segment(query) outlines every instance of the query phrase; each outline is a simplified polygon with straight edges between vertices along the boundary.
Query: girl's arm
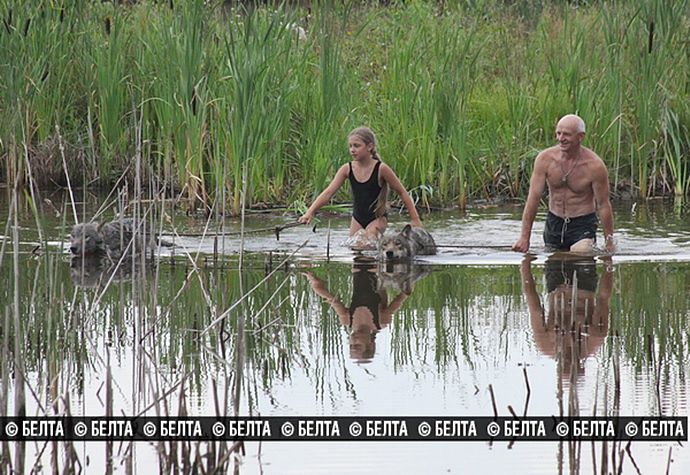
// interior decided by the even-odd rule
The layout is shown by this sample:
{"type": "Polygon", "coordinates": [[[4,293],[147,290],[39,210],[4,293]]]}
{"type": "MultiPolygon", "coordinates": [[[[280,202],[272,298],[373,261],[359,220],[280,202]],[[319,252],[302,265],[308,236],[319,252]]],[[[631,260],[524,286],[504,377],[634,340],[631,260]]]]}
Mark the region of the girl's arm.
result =
{"type": "Polygon", "coordinates": [[[349,325],[350,319],[349,310],[344,306],[340,300],[329,292],[324,282],[320,279],[309,272],[302,272],[308,280],[314,292],[328,302],[338,315],[341,322],[345,326],[349,325]]]}
{"type": "Polygon", "coordinates": [[[389,166],[384,163],[380,167],[380,176],[390,187],[392,189],[398,193],[409,213],[412,226],[419,227],[423,227],[420,218],[413,201],[407,191],[398,178],[393,170],[389,166]]]}
{"type": "Polygon", "coordinates": [[[346,163],[337,171],[335,176],[331,182],[314,201],[305,214],[298,219],[298,222],[307,224],[311,222],[316,213],[322,206],[326,205],[348,177],[348,166],[346,163]]]}

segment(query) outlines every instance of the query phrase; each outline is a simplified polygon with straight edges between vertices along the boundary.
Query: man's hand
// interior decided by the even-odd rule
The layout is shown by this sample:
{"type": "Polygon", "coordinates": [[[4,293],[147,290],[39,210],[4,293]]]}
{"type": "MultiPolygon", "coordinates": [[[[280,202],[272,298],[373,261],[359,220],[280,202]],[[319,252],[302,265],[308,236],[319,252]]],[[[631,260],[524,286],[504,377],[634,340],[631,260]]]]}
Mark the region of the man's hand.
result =
{"type": "Polygon", "coordinates": [[[516,241],[512,247],[512,250],[516,252],[520,252],[525,253],[529,251],[530,242],[529,238],[523,238],[521,237],[516,241]]]}
{"type": "Polygon", "coordinates": [[[606,236],[605,237],[605,250],[609,253],[613,253],[616,251],[616,247],[615,240],[613,235],[608,235],[606,236]]]}

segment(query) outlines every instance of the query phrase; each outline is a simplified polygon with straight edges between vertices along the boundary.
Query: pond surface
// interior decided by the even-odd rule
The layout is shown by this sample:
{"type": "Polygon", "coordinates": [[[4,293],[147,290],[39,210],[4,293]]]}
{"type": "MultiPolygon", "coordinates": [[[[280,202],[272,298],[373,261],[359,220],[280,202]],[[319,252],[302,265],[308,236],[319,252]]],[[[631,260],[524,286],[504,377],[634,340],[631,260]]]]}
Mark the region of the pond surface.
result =
{"type": "MultiPolygon", "coordinates": [[[[15,255],[10,226],[1,255],[3,320],[0,337],[2,414],[13,415],[18,405],[25,405],[27,415],[178,415],[493,416],[492,391],[498,414],[567,415],[688,416],[690,233],[687,215],[662,202],[619,205],[615,211],[618,252],[612,258],[548,255],[541,247],[542,214],[536,220],[530,258],[508,250],[519,233],[521,207],[474,209],[465,214],[446,212],[422,216],[440,247],[438,256],[425,257],[408,266],[377,266],[370,256],[344,247],[349,220],[346,216],[324,216],[313,231],[307,227],[283,229],[276,241],[275,227],[294,221],[294,215],[248,214],[244,242],[235,233],[241,229],[240,219],[210,222],[167,211],[162,234],[176,246],[162,248],[156,266],[111,270],[108,266],[71,263],[66,240],[73,220],[66,196],[56,194],[41,202],[36,216],[27,202],[19,200],[19,249],[15,255]],[[238,252],[244,248],[241,272],[238,252]]],[[[162,472],[194,462],[240,473],[467,473],[469,466],[497,473],[598,473],[604,471],[618,473],[690,473],[690,449],[673,442],[596,443],[522,442],[346,442],[246,442],[244,455],[231,455],[217,443],[172,444],[139,442],[50,444],[3,445],[2,473],[9,467],[28,472],[39,463],[43,471],[79,465],[88,472],[144,473],[157,464],[162,472]]],[[[102,201],[92,198],[76,208],[81,219],[92,216],[102,201]]],[[[390,228],[399,230],[405,218],[392,213],[390,228]]],[[[3,223],[11,205],[5,195],[3,223]]]]}

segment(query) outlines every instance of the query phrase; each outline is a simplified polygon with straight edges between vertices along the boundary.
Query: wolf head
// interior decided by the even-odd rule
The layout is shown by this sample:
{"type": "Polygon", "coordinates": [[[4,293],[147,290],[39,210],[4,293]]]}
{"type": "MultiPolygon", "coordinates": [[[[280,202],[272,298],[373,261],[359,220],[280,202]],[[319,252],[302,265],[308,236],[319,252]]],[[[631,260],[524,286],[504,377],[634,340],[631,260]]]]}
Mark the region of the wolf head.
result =
{"type": "Polygon", "coordinates": [[[412,229],[410,225],[406,225],[400,233],[396,235],[389,235],[385,236],[380,240],[379,247],[379,257],[385,260],[393,260],[408,259],[414,256],[415,252],[415,246],[411,236],[412,229]]]}
{"type": "Polygon", "coordinates": [[[380,260],[401,260],[410,259],[417,255],[430,255],[436,253],[436,246],[432,237],[424,228],[413,228],[408,223],[399,234],[391,236],[384,236],[379,243],[379,256],[380,260]]]}
{"type": "Polygon", "coordinates": [[[101,225],[97,223],[76,224],[71,231],[70,236],[70,252],[76,256],[89,256],[104,255],[106,252],[106,248],[101,231],[101,225]]]}

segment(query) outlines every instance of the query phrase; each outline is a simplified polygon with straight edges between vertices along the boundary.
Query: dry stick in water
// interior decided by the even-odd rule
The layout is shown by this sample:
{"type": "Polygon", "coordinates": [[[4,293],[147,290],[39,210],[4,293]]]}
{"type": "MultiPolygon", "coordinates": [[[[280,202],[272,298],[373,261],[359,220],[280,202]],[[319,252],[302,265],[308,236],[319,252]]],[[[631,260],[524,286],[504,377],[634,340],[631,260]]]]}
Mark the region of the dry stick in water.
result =
{"type": "MultiPolygon", "coordinates": [[[[245,312],[240,312],[237,324],[237,336],[235,348],[235,369],[234,374],[235,378],[233,392],[233,412],[235,417],[239,416],[241,391],[245,361],[244,334],[245,316],[245,312]]],[[[242,271],[244,252],[244,240],[245,218],[247,181],[247,164],[245,163],[243,167],[243,185],[241,193],[241,214],[239,266],[238,273],[240,294],[242,303],[244,300],[242,271]]],[[[243,455],[245,454],[244,444],[240,440],[240,445],[236,448],[240,449],[243,455]]],[[[235,450],[234,445],[230,452],[235,450]]]]}
{"type": "MultiPolygon", "coordinates": [[[[27,169],[29,181],[29,189],[32,201],[34,206],[36,206],[37,202],[35,194],[35,188],[32,170],[31,165],[29,158],[28,146],[24,142],[24,153],[27,169]]],[[[43,232],[37,215],[35,215],[36,220],[38,236],[40,245],[43,245],[45,242],[43,236],[43,232]]]]}
{"type": "Polygon", "coordinates": [[[327,253],[326,251],[327,257],[327,262],[331,261],[330,260],[330,247],[331,227],[331,222],[329,219],[328,223],[327,242],[327,253]]]}
{"type": "MultiPolygon", "coordinates": [[[[244,234],[254,234],[272,232],[276,235],[276,239],[279,240],[279,234],[285,229],[303,226],[302,223],[295,222],[276,226],[256,229],[244,229],[244,231],[226,232],[221,229],[221,233],[209,233],[205,231],[200,233],[178,233],[178,236],[183,237],[202,237],[235,236],[241,236],[244,234]]],[[[317,225],[312,225],[312,232],[316,232],[317,225]]]]}
{"type": "Polygon", "coordinates": [[[491,384],[489,384],[489,390],[491,398],[494,415],[495,418],[499,417],[498,416],[497,407],[495,398],[493,388],[491,384]]]}
{"type": "MultiPolygon", "coordinates": [[[[7,416],[8,397],[9,389],[9,379],[7,376],[8,365],[0,365],[0,416],[7,416]]],[[[9,332],[4,331],[2,341],[2,350],[0,354],[2,357],[2,361],[9,361],[10,356],[9,347],[9,332]]],[[[2,246],[0,246],[0,268],[5,255],[5,248],[7,241],[8,233],[12,217],[10,215],[7,220],[5,230],[2,239],[2,246]]],[[[0,460],[4,460],[9,459],[9,455],[2,454],[8,454],[9,448],[8,442],[4,441],[2,444],[3,449],[0,453],[0,460]]],[[[10,328],[10,316],[11,312],[5,310],[5,316],[3,328],[10,328]]]]}
{"type": "MultiPolygon", "coordinates": [[[[8,395],[9,387],[9,378],[7,377],[8,365],[2,364],[0,367],[0,416],[7,416],[8,395]]],[[[0,450],[0,471],[5,471],[5,461],[10,461],[10,451],[8,441],[2,441],[2,450],[0,450]]],[[[9,361],[10,356],[9,349],[9,332],[4,331],[2,337],[2,350],[0,354],[2,357],[2,361],[9,361]]],[[[3,327],[6,329],[10,327],[10,311],[4,311],[5,315],[3,327]]],[[[4,239],[3,241],[3,250],[0,256],[0,262],[4,253],[4,239]]],[[[7,469],[7,474],[11,471],[7,469]]],[[[8,234],[5,231],[5,236],[8,234]]]]}
{"type": "MultiPolygon", "coordinates": [[[[106,409],[105,407],[106,417],[111,418],[113,414],[113,402],[112,379],[112,372],[110,360],[110,349],[106,343],[106,409]]],[[[106,473],[112,473],[113,469],[113,442],[109,439],[106,443],[106,473]]]]}
{"type": "MultiPolygon", "coordinates": [[[[24,417],[26,413],[25,386],[23,358],[24,354],[24,344],[22,337],[20,311],[19,284],[20,269],[19,262],[19,231],[17,199],[19,178],[18,175],[15,179],[11,205],[11,209],[13,226],[12,234],[14,247],[13,249],[14,285],[13,293],[14,333],[14,352],[15,380],[14,409],[16,417],[24,417]]],[[[24,442],[18,442],[15,446],[15,464],[17,473],[24,473],[24,442]]]]}
{"type": "Polygon", "coordinates": [[[235,302],[218,317],[208,324],[206,328],[199,335],[203,336],[210,331],[211,328],[224,318],[250,295],[264,283],[285,264],[289,261],[289,259],[293,256],[310,241],[306,240],[301,244],[295,250],[283,259],[278,266],[268,274],[245,294],[244,292],[241,298],[235,302]]]}
{"type": "MultiPolygon", "coordinates": [[[[642,474],[634,458],[633,457],[631,450],[631,445],[632,441],[630,440],[629,440],[626,446],[626,451],[630,460],[632,463],[638,474],[638,475],[642,475],[642,474]]],[[[668,467],[667,469],[667,475],[668,473],[668,467]]]]}
{"type": "Polygon", "coordinates": [[[244,239],[245,221],[245,217],[247,182],[247,167],[245,162],[243,169],[243,184],[241,192],[241,214],[240,237],[239,266],[239,271],[241,272],[243,266],[244,254],[244,239]]]}
{"type": "Polygon", "coordinates": [[[75,224],[79,222],[74,198],[73,190],[70,179],[66,163],[65,152],[64,146],[60,132],[59,124],[58,126],[57,123],[55,127],[58,138],[58,143],[62,161],[62,163],[67,183],[67,186],[70,198],[75,224]]]}
{"type": "Polygon", "coordinates": [[[480,244],[472,245],[468,244],[466,245],[436,245],[437,248],[460,249],[503,249],[512,250],[512,245],[496,244],[480,244]]]}
{"type": "Polygon", "coordinates": [[[523,367],[523,373],[527,391],[526,396],[525,404],[523,413],[523,417],[526,417],[528,408],[529,400],[530,400],[531,392],[527,374],[526,367],[523,367]]]}
{"type": "MultiPolygon", "coordinates": [[[[275,236],[277,241],[280,239],[280,232],[281,232],[286,229],[296,227],[304,225],[303,224],[299,222],[292,222],[294,223],[289,223],[282,225],[278,225],[274,227],[275,236]]],[[[314,224],[311,231],[315,232],[316,230],[316,224],[314,224]]]]}
{"type": "MultiPolygon", "coordinates": [[[[252,316],[252,320],[260,316],[266,309],[272,300],[278,295],[279,291],[283,288],[286,283],[288,283],[291,277],[292,276],[288,275],[283,280],[277,287],[275,291],[271,295],[260,309],[255,312],[252,316]]],[[[265,327],[260,327],[259,329],[255,329],[253,333],[255,334],[265,327]]],[[[276,320],[280,318],[279,316],[276,320]]]]}
{"type": "Polygon", "coordinates": [[[669,451],[667,460],[666,475],[670,475],[670,468],[672,460],[672,446],[669,446],[669,451]]]}

